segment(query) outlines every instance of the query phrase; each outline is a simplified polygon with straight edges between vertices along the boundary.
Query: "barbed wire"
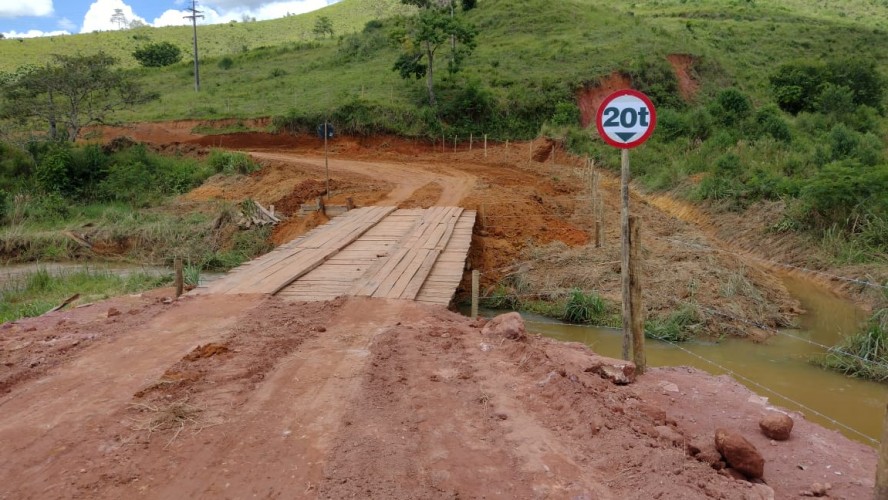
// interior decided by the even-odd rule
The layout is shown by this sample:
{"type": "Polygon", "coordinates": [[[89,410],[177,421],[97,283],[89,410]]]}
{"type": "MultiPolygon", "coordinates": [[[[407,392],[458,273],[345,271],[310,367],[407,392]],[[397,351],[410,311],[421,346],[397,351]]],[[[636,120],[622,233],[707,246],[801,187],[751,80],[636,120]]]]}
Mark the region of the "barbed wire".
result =
{"type": "Polygon", "coordinates": [[[793,404],[807,412],[814,414],[836,425],[865,439],[875,445],[879,445],[879,440],[865,433],[847,425],[820,412],[796,400],[773,389],[765,386],[726,367],[701,355],[695,353],[668,339],[660,337],[654,335],[653,338],[667,343],[680,350],[709,364],[718,368],[733,377],[744,381],[758,388],[785,400],[793,404]]]}

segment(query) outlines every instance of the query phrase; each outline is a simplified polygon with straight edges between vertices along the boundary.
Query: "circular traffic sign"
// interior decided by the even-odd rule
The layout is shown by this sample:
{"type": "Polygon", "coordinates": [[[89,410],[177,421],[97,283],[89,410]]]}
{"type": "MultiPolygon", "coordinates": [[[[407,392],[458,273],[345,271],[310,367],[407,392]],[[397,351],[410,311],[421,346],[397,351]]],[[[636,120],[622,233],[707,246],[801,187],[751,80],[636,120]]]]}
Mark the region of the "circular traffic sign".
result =
{"type": "Polygon", "coordinates": [[[600,135],[609,144],[620,149],[630,149],[638,146],[645,142],[654,131],[656,124],[656,113],[653,103],[645,94],[634,90],[620,90],[607,97],[600,106],[598,110],[596,123],[600,135]]]}

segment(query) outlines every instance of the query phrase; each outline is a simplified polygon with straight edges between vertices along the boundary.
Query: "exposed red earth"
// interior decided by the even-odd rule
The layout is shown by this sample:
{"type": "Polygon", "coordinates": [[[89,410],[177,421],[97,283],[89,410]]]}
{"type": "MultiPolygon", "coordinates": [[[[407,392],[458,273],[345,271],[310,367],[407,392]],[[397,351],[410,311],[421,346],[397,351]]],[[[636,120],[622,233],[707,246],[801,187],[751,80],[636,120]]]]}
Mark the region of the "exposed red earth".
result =
{"type": "MultiPolygon", "coordinates": [[[[832,498],[871,498],[876,451],[790,413],[795,423],[788,441],[771,441],[758,426],[762,418],[778,410],[728,377],[714,377],[689,368],[653,369],[627,385],[616,385],[596,372],[601,359],[585,347],[526,334],[482,333],[484,324],[441,308],[408,302],[341,298],[331,302],[295,303],[262,296],[195,296],[171,302],[165,289],[0,325],[0,498],[605,498],[796,498],[819,487],[832,498]],[[743,436],[764,459],[763,479],[741,478],[714,450],[719,427],[743,436]]],[[[519,270],[527,283],[557,283],[577,269],[607,297],[619,295],[616,244],[589,251],[589,220],[577,216],[584,203],[578,162],[548,142],[490,146],[486,159],[477,141],[472,151],[440,153],[431,143],[388,138],[334,140],[330,165],[335,199],[404,206],[456,204],[480,211],[470,264],[485,271],[485,287],[519,270]]],[[[777,280],[753,264],[715,254],[695,259],[669,242],[675,237],[717,246],[716,235],[638,195],[632,203],[645,222],[647,313],[674,306],[669,298],[686,292],[688,280],[698,280],[697,301],[716,307],[728,307],[774,325],[790,320],[797,306],[777,280]],[[721,297],[710,277],[741,276],[765,299],[721,297]]],[[[191,201],[252,197],[290,217],[275,237],[285,241],[324,220],[296,216],[297,205],[316,195],[325,167],[313,138],[253,133],[199,137],[186,125],[140,125],[124,132],[167,149],[213,145],[251,150],[266,168],[246,178],[216,178],[186,197],[191,201]]],[[[604,177],[605,203],[609,213],[617,208],[613,178],[604,177]]],[[[608,223],[605,238],[616,242],[618,228],[608,223]]]]}

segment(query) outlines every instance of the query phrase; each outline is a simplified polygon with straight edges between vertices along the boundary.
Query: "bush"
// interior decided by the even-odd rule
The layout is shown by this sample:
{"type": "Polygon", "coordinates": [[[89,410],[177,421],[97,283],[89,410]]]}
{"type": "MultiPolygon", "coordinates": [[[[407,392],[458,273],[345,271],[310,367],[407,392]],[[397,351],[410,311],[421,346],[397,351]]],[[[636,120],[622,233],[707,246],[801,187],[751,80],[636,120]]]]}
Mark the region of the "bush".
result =
{"type": "Polygon", "coordinates": [[[233,68],[234,63],[233,59],[231,57],[225,56],[219,60],[218,64],[217,64],[220,69],[225,70],[229,70],[232,66],[233,68]]]}
{"type": "Polygon", "coordinates": [[[771,136],[776,140],[787,143],[791,142],[792,136],[788,123],[780,116],[780,110],[772,105],[761,108],[756,114],[756,121],[761,131],[771,136]]]}
{"type": "Polygon", "coordinates": [[[165,67],[179,62],[182,58],[182,51],[176,46],[169,42],[157,42],[155,43],[150,43],[134,51],[132,55],[143,67],[165,67]]]}
{"type": "Polygon", "coordinates": [[[208,162],[211,168],[217,173],[222,173],[227,175],[238,174],[246,175],[255,171],[259,170],[260,166],[251,157],[244,153],[213,149],[208,158],[208,162]]]}
{"type": "Polygon", "coordinates": [[[59,145],[54,147],[42,157],[35,171],[35,179],[38,187],[48,193],[65,193],[71,188],[68,175],[68,166],[71,161],[71,154],[69,149],[63,145],[59,145]]]}
{"type": "Polygon", "coordinates": [[[684,108],[684,102],[681,98],[679,91],[679,83],[674,70],[668,62],[662,58],[645,59],[636,62],[629,72],[633,87],[649,96],[654,104],[659,108],[669,107],[674,108],[684,108]]]}
{"type": "Polygon", "coordinates": [[[826,70],[822,65],[815,65],[804,63],[783,64],[771,77],[770,81],[775,99],[780,108],[792,114],[797,114],[803,111],[814,111],[817,107],[817,102],[825,78],[826,70]]]}
{"type": "Polygon", "coordinates": [[[888,190],[888,166],[884,165],[869,167],[862,165],[858,162],[852,160],[828,164],[815,175],[801,191],[801,196],[807,221],[812,227],[825,228],[835,225],[849,231],[853,230],[857,218],[868,216],[888,217],[888,199],[885,195],[888,190]]]}
{"type": "Polygon", "coordinates": [[[681,308],[673,312],[666,318],[653,318],[645,322],[644,328],[646,337],[669,342],[683,342],[689,340],[693,335],[701,326],[700,316],[696,307],[689,304],[684,304],[681,308]]]}
{"type": "Polygon", "coordinates": [[[752,106],[751,102],[747,96],[735,88],[728,88],[719,93],[713,106],[713,113],[724,126],[733,126],[738,124],[750,116],[752,112],[752,106]]]}
{"type": "Polygon", "coordinates": [[[883,104],[885,80],[879,72],[874,60],[853,59],[849,60],[833,61],[827,64],[826,70],[828,82],[838,87],[844,87],[850,90],[852,96],[852,100],[855,105],[866,105],[879,110],[883,110],[883,104]]]}

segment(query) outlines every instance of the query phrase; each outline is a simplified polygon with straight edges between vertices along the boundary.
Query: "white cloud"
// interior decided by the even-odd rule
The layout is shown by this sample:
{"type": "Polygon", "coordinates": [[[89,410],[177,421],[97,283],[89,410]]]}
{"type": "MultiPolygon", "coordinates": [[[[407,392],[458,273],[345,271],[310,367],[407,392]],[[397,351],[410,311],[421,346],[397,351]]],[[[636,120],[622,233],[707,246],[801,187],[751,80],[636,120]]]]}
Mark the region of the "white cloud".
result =
{"type": "Polygon", "coordinates": [[[81,28],[81,33],[86,33],[99,30],[103,31],[119,29],[117,23],[110,20],[116,9],[121,9],[127,20],[131,22],[136,19],[146,23],[145,19],[136,15],[131,7],[123,2],[123,0],[95,0],[91,5],[84,18],[83,24],[81,28]]]}
{"type": "Polygon", "coordinates": [[[61,18],[57,23],[58,27],[65,31],[72,32],[77,29],[77,25],[69,19],[65,18],[61,18]]]}
{"type": "Polygon", "coordinates": [[[25,1],[15,0],[7,0],[0,3],[0,18],[11,18],[25,16],[49,16],[53,14],[53,0],[29,0],[25,1]]]}
{"type": "Polygon", "coordinates": [[[9,31],[11,32],[3,32],[4,37],[8,39],[25,38],[31,38],[47,36],[53,36],[70,35],[71,33],[67,31],[54,31],[46,32],[38,30],[30,30],[26,32],[9,31]]]}
{"type": "MultiPolygon", "coordinates": [[[[245,17],[263,20],[280,18],[290,14],[300,14],[326,7],[330,2],[326,0],[298,0],[276,1],[259,0],[245,1],[238,0],[222,1],[211,1],[206,5],[199,5],[198,8],[205,17],[200,22],[204,24],[214,24],[225,23],[233,20],[240,21],[245,17]],[[245,3],[254,7],[244,8],[245,3]],[[229,9],[225,7],[233,6],[229,9]]],[[[159,17],[155,19],[152,25],[157,27],[164,26],[190,24],[191,21],[183,18],[191,13],[186,10],[168,10],[159,17]]]]}

